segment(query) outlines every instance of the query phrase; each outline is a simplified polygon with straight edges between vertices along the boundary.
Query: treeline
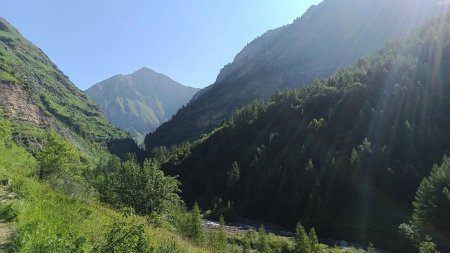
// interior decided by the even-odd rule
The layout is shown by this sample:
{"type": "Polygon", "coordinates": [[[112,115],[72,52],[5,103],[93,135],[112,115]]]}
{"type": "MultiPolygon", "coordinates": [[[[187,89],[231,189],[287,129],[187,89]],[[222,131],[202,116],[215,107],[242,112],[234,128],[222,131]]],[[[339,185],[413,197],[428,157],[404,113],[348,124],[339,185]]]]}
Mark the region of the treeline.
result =
{"type": "MultiPolygon", "coordinates": [[[[300,219],[307,227],[315,227],[321,235],[359,241],[373,241],[378,245],[399,250],[411,250],[407,240],[401,240],[397,227],[409,219],[415,192],[423,178],[429,174],[431,167],[445,155],[450,153],[450,121],[448,117],[450,106],[450,78],[448,70],[450,66],[450,34],[449,17],[436,21],[403,41],[396,41],[374,55],[361,60],[353,67],[339,72],[329,80],[317,81],[309,88],[276,92],[267,103],[257,102],[238,111],[232,118],[217,129],[194,142],[173,150],[173,155],[165,148],[154,149],[153,156],[164,162],[163,169],[172,175],[180,175],[182,195],[188,202],[198,201],[203,207],[227,211],[221,214],[236,213],[242,217],[265,220],[291,227],[300,219]]],[[[445,239],[439,240],[435,234],[428,234],[440,243],[439,247],[448,247],[448,227],[438,227],[445,239]]]]}

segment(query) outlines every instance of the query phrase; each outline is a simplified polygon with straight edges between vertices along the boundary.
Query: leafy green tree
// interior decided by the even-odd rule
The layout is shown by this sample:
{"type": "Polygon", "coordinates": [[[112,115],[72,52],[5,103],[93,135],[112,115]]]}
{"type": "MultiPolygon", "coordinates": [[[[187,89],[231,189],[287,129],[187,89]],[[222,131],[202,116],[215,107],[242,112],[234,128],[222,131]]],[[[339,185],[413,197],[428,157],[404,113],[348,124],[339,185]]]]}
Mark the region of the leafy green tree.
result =
{"type": "Polygon", "coordinates": [[[100,168],[98,180],[99,180],[98,187],[101,194],[101,198],[117,206],[125,206],[132,207],[138,214],[147,215],[152,213],[157,214],[161,214],[166,211],[176,208],[182,203],[178,195],[179,191],[179,181],[174,177],[166,176],[155,161],[147,159],[142,166],[132,157],[121,164],[116,158],[112,157],[109,162],[106,168],[100,168]]]}
{"type": "Polygon", "coordinates": [[[44,149],[37,154],[37,159],[40,163],[39,175],[40,179],[46,179],[49,175],[63,172],[68,172],[73,169],[76,169],[78,165],[80,165],[79,153],[75,150],[71,144],[64,140],[60,137],[53,131],[49,131],[46,136],[46,141],[44,145],[44,149]]]}
{"type": "Polygon", "coordinates": [[[158,162],[158,164],[163,164],[167,162],[169,160],[170,156],[170,151],[164,146],[160,146],[162,147],[157,147],[153,148],[151,152],[150,157],[158,162]]]}
{"type": "Polygon", "coordinates": [[[93,172],[94,176],[93,183],[92,183],[96,188],[100,194],[100,200],[104,202],[110,203],[114,205],[120,205],[121,201],[120,197],[117,191],[120,182],[117,180],[117,174],[121,170],[122,166],[121,160],[117,156],[112,155],[105,161],[100,161],[97,167],[93,172]]]}
{"type": "Polygon", "coordinates": [[[307,234],[304,228],[301,224],[300,222],[299,222],[296,227],[295,244],[295,252],[300,253],[311,253],[311,243],[307,234]]]}

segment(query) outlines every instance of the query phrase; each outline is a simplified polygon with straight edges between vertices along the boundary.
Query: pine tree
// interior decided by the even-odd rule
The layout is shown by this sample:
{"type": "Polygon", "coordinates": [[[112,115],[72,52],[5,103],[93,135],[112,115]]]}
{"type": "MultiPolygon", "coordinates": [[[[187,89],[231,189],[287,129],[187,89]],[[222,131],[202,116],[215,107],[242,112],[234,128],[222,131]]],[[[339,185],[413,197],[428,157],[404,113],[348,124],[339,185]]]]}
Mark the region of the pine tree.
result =
{"type": "Polygon", "coordinates": [[[350,158],[350,162],[354,167],[358,167],[360,163],[360,157],[358,151],[354,148],[353,147],[352,152],[350,158]]]}
{"type": "Polygon", "coordinates": [[[238,164],[235,160],[232,164],[231,168],[227,173],[227,184],[228,188],[232,188],[240,179],[240,169],[238,164]]]}
{"type": "Polygon", "coordinates": [[[308,237],[310,245],[311,251],[312,253],[316,253],[319,252],[319,244],[315,229],[313,228],[311,228],[310,233],[309,231],[308,237]]]}
{"type": "Polygon", "coordinates": [[[376,253],[376,250],[372,242],[370,242],[367,249],[367,253],[376,253]]]}
{"type": "Polygon", "coordinates": [[[189,230],[189,237],[199,244],[202,244],[204,240],[204,235],[202,218],[201,214],[200,209],[197,203],[195,203],[191,214],[191,219],[188,230],[189,230]]]}
{"type": "Polygon", "coordinates": [[[415,201],[413,203],[414,208],[413,219],[414,223],[422,223],[426,222],[426,219],[431,217],[433,211],[436,207],[436,202],[435,189],[433,183],[426,177],[421,183],[416,193],[415,201]]]}
{"type": "Polygon", "coordinates": [[[304,228],[301,224],[300,222],[299,222],[296,227],[295,246],[295,252],[298,253],[311,253],[311,244],[307,234],[306,233],[304,228]]]}
{"type": "Polygon", "coordinates": [[[441,253],[439,252],[441,251],[437,250],[436,245],[432,240],[431,237],[427,236],[426,236],[425,240],[421,242],[420,241],[419,248],[419,253],[441,253]]]}
{"type": "Polygon", "coordinates": [[[225,229],[225,222],[223,216],[221,216],[219,222],[219,227],[217,231],[214,239],[215,239],[214,245],[217,252],[221,252],[222,253],[227,251],[227,235],[225,229]]]}
{"type": "Polygon", "coordinates": [[[448,215],[450,212],[450,194],[448,187],[450,184],[450,158],[444,157],[442,165],[440,166],[435,165],[432,170],[430,176],[423,179],[417,191],[413,204],[414,208],[410,224],[403,224],[399,227],[401,232],[407,239],[411,240],[413,244],[418,245],[424,248],[424,250],[432,244],[431,239],[425,235],[435,235],[439,229],[441,233],[445,233],[450,232],[450,219],[448,215]]]}

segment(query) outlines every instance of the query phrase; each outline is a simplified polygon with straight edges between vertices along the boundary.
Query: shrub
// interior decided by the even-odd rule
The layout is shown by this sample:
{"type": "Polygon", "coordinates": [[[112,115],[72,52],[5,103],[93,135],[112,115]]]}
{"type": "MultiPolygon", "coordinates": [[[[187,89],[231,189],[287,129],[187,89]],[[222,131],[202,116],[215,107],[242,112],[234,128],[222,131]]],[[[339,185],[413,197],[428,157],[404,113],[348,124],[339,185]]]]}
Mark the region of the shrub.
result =
{"type": "Polygon", "coordinates": [[[123,222],[115,222],[112,226],[110,231],[107,236],[106,244],[98,251],[105,253],[111,253],[118,252],[116,253],[139,252],[149,252],[150,250],[145,234],[144,225],[140,224],[131,224],[123,222]]]}

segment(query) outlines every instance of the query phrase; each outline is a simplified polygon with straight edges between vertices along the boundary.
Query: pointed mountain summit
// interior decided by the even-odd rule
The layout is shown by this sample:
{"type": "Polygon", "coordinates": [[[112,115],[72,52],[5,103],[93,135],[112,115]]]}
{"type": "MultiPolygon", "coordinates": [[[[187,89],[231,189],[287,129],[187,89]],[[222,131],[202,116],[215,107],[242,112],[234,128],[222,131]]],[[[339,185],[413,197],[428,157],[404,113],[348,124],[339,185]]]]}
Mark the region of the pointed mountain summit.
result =
{"type": "Polygon", "coordinates": [[[96,84],[84,92],[93,98],[111,121],[113,125],[129,132],[137,142],[141,143],[145,134],[154,130],[161,124],[169,119],[181,107],[186,104],[199,89],[185,86],[178,83],[165,75],[156,72],[145,67],[129,75],[117,75],[96,84]]]}

